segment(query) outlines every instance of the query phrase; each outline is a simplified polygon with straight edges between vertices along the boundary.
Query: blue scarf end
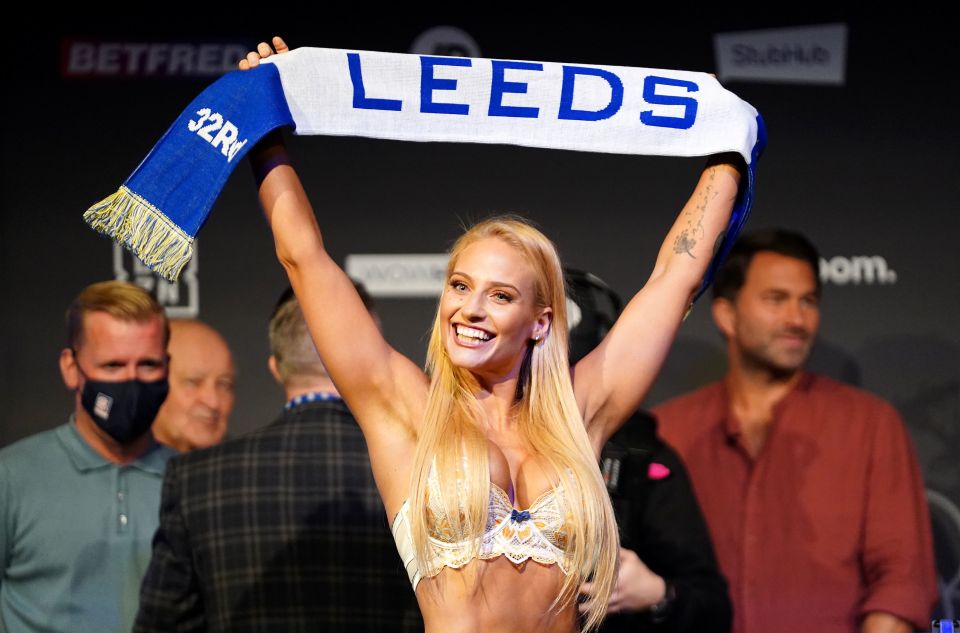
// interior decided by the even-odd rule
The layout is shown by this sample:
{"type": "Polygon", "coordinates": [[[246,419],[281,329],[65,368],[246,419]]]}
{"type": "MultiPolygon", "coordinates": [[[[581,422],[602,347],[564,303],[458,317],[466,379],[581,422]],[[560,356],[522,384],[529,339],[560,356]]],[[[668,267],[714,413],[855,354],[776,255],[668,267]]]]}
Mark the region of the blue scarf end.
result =
{"type": "Polygon", "coordinates": [[[187,107],[144,160],[116,192],[90,207],[84,214],[84,220],[93,229],[117,241],[163,278],[173,282],[192,256],[194,238],[204,223],[231,173],[244,156],[261,138],[274,129],[294,123],[285,99],[279,74],[274,65],[263,65],[251,71],[235,71],[226,75],[207,88],[187,107]]]}

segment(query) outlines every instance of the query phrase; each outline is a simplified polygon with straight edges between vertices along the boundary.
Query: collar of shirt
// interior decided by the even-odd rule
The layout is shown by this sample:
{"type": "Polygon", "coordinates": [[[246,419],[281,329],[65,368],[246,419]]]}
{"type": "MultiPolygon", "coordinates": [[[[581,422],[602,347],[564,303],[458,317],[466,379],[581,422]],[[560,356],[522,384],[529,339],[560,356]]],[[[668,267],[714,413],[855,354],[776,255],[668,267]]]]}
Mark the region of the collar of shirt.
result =
{"type": "MultiPolygon", "coordinates": [[[[732,413],[730,402],[730,396],[726,380],[721,380],[720,385],[720,395],[723,405],[721,409],[724,413],[721,425],[728,442],[735,443],[742,433],[739,422],[732,413]]],[[[815,375],[800,369],[800,377],[792,390],[785,395],[773,408],[774,420],[778,419],[783,408],[789,400],[798,397],[809,391],[814,380],[815,375]]]]}
{"type": "Polygon", "coordinates": [[[288,411],[305,404],[323,401],[337,401],[341,400],[340,396],[336,394],[328,392],[308,392],[295,397],[286,402],[283,410],[288,411]]]}
{"type": "MultiPolygon", "coordinates": [[[[82,472],[114,466],[115,464],[105,459],[92,448],[82,437],[76,427],[75,418],[71,414],[68,424],[61,426],[56,431],[57,437],[69,456],[75,468],[82,472]]],[[[163,475],[166,463],[175,453],[170,449],[152,441],[150,446],[145,453],[136,460],[126,465],[155,475],[163,475]]]]}

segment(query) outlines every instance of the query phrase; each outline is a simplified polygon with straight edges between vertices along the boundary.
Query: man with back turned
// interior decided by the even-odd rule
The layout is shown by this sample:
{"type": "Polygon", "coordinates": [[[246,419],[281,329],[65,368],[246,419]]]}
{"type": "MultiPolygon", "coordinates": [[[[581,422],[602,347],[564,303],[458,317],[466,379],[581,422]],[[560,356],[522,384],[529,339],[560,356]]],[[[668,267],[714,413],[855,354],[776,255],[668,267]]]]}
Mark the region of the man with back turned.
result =
{"type": "Polygon", "coordinates": [[[145,578],[134,632],[200,631],[241,633],[255,631],[350,631],[356,633],[422,628],[415,599],[398,557],[374,481],[363,436],[319,358],[294,295],[286,293],[270,319],[270,372],[283,387],[287,403],[274,423],[240,438],[174,458],[165,478],[158,530],[150,567],[145,578]]]}

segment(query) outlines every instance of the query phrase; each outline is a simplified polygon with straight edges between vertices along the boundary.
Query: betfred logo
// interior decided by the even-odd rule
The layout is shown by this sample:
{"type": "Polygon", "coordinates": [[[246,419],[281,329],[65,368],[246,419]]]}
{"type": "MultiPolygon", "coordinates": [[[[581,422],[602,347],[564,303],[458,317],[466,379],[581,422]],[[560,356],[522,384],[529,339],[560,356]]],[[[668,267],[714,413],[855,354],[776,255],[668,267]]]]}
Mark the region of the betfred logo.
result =
{"type": "Polygon", "coordinates": [[[236,68],[237,63],[251,47],[241,43],[207,42],[140,42],[88,41],[65,39],[61,41],[61,76],[75,78],[123,78],[142,77],[191,78],[216,77],[236,68]]]}
{"type": "Polygon", "coordinates": [[[821,281],[825,284],[830,283],[836,285],[862,284],[867,285],[879,285],[895,284],[897,280],[897,273],[888,264],[884,257],[877,255],[872,256],[835,256],[828,259],[820,258],[820,273],[821,281]]]}

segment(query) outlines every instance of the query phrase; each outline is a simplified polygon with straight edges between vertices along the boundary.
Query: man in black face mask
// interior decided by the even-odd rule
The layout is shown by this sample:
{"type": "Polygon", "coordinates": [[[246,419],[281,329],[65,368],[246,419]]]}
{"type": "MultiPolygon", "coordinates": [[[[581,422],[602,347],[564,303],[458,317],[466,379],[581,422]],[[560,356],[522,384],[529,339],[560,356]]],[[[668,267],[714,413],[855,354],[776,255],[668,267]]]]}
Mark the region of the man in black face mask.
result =
{"type": "Polygon", "coordinates": [[[67,310],[68,342],[59,359],[64,384],[75,393],[73,416],[64,426],[27,438],[0,451],[0,631],[59,631],[92,632],[129,631],[137,608],[139,584],[150,558],[150,543],[157,526],[162,474],[172,451],[155,443],[149,428],[167,394],[167,355],[168,323],[162,308],[142,289],[130,283],[112,281],[93,284],[82,291],[67,310]]]}

